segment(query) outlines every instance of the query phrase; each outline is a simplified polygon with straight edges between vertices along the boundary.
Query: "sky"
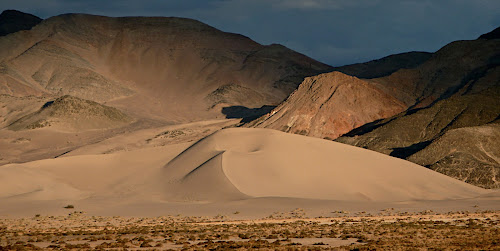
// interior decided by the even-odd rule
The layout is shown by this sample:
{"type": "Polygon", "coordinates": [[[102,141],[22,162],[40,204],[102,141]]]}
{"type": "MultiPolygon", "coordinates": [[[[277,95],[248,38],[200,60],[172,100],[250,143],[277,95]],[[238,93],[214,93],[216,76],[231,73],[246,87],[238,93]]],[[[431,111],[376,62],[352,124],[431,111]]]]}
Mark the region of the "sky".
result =
{"type": "Polygon", "coordinates": [[[193,18],[224,31],[242,34],[262,44],[279,43],[322,62],[335,66],[368,61],[393,54],[411,51],[424,51],[433,52],[450,42],[458,40],[471,40],[500,26],[500,0],[494,0],[271,0],[93,0],[0,0],[0,10],[15,9],[45,18],[66,13],[83,13],[110,16],[171,16],[193,18]]]}

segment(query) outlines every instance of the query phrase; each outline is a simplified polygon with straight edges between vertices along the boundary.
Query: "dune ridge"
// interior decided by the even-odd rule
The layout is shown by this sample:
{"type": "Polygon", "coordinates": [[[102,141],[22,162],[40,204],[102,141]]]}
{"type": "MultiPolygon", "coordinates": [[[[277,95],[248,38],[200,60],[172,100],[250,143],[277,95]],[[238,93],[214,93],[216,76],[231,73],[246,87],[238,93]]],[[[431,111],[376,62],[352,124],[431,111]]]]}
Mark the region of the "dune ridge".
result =
{"type": "Polygon", "coordinates": [[[238,196],[235,190],[245,195],[253,197],[288,197],[314,199],[359,201],[396,201],[434,199],[433,200],[472,197],[480,195],[484,190],[458,181],[409,162],[380,154],[375,152],[338,143],[266,129],[231,128],[220,131],[194,144],[164,166],[164,177],[169,177],[169,184],[177,184],[176,194],[185,192],[184,196],[192,199],[205,200],[230,200],[238,196]],[[221,187],[227,187],[228,194],[218,192],[221,187]]]}
{"type": "Polygon", "coordinates": [[[495,206],[495,191],[479,188],[409,162],[368,150],[321,139],[285,133],[269,129],[241,128],[231,128],[221,130],[191,145],[186,143],[108,154],[79,155],[0,166],[0,204],[7,206],[0,209],[0,214],[29,215],[35,213],[64,213],[64,205],[75,205],[77,209],[101,215],[161,215],[167,212],[191,212],[197,214],[204,214],[227,207],[231,210],[245,210],[249,214],[307,205],[311,210],[322,211],[327,206],[341,205],[345,208],[353,207],[367,209],[380,207],[414,205],[421,207],[430,203],[436,207],[445,207],[458,201],[495,206]]]}

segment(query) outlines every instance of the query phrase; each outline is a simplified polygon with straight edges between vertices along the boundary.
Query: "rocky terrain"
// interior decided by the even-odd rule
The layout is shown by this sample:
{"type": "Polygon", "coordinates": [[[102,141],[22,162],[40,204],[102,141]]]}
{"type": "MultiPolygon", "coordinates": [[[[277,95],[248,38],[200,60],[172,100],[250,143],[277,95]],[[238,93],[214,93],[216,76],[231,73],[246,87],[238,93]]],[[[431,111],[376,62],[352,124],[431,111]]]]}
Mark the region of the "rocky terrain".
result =
{"type": "MultiPolygon", "coordinates": [[[[500,40],[494,38],[495,30],[477,40],[452,42],[431,55],[423,54],[407,54],[406,57],[419,57],[424,62],[412,69],[400,69],[389,76],[370,79],[360,79],[334,72],[307,78],[287,100],[264,116],[243,126],[269,128],[305,135],[329,139],[333,139],[346,134],[337,141],[377,151],[397,157],[404,158],[472,184],[488,188],[498,188],[499,182],[500,164],[498,160],[499,147],[485,148],[481,145],[464,147],[475,139],[474,132],[480,134],[486,130],[473,130],[449,146],[444,146],[444,142],[451,142],[451,131],[440,144],[434,144],[432,149],[410,157],[428,146],[451,130],[461,128],[488,125],[497,121],[500,116],[499,89],[500,74],[499,63],[500,40]],[[443,149],[436,151],[438,145],[443,149]]],[[[376,67],[377,63],[383,66],[391,57],[370,63],[376,67]]],[[[493,132],[491,141],[497,140],[493,132]]],[[[363,69],[362,65],[351,69],[363,69]]],[[[493,131],[498,127],[491,127],[493,131]]]]}
{"type": "Polygon", "coordinates": [[[467,127],[449,130],[442,136],[435,140],[428,146],[407,158],[408,160],[436,171],[444,174],[475,185],[487,188],[499,188],[500,170],[499,164],[500,160],[498,154],[499,150],[498,143],[500,140],[500,122],[497,120],[496,122],[480,126],[467,127]]]}
{"type": "Polygon", "coordinates": [[[333,68],[278,44],[262,45],[242,35],[224,32],[190,18],[134,17],[114,18],[82,14],[65,14],[30,24],[27,20],[36,20],[23,13],[6,11],[1,15],[0,22],[18,25],[0,40],[0,250],[86,249],[185,250],[242,249],[314,250],[395,249],[495,249],[498,245],[500,194],[500,185],[500,98],[500,64],[498,30],[489,33],[476,40],[453,42],[435,53],[413,52],[394,55],[365,63],[333,68]],[[11,21],[2,18],[11,15],[11,21]]]}
{"type": "MultiPolygon", "coordinates": [[[[278,44],[262,45],[242,35],[224,32],[193,19],[158,17],[134,17],[114,18],[82,14],[66,14],[45,19],[31,29],[12,33],[0,38],[0,145],[7,150],[0,153],[0,163],[31,161],[38,158],[54,157],[83,146],[127,132],[146,129],[159,128],[174,124],[230,118],[255,118],[267,112],[290,94],[305,77],[327,71],[332,68],[278,44]],[[52,145],[42,141],[49,139],[53,141],[52,145]]],[[[202,131],[195,139],[205,136],[202,131]]]]}
{"type": "MultiPolygon", "coordinates": [[[[417,67],[412,69],[401,69],[386,77],[367,79],[350,78],[348,82],[343,78],[332,77],[321,81],[315,81],[314,77],[303,82],[303,86],[308,86],[312,88],[299,88],[293,95],[274,110],[246,126],[253,126],[276,129],[285,131],[319,137],[326,136],[333,139],[358,127],[376,120],[386,118],[409,109],[425,107],[439,100],[448,98],[465,87],[477,89],[485,89],[494,84],[495,79],[491,72],[498,63],[498,48],[500,43],[499,39],[477,39],[479,40],[453,42],[439,50],[417,67]],[[360,88],[356,90],[341,92],[322,91],[315,93],[315,91],[324,88],[328,88],[332,90],[331,86],[343,85],[350,86],[360,85],[362,83],[370,88],[360,88]],[[325,101],[344,112],[338,113],[323,110],[330,106],[321,103],[325,101]],[[292,97],[310,97],[308,101],[295,104],[298,99],[292,97]],[[493,80],[484,80],[479,84],[474,82],[489,74],[493,80]],[[394,105],[387,105],[386,100],[392,100],[392,104],[398,103],[398,109],[394,109],[394,105]],[[320,118],[320,124],[313,122],[314,118],[320,118]],[[373,90],[377,90],[378,96],[372,96],[373,90]],[[286,116],[281,111],[289,111],[286,116]],[[374,114],[366,117],[367,113],[374,114]],[[363,100],[358,99],[363,96],[363,100]]],[[[331,73],[331,77],[340,75],[331,73]]],[[[416,56],[420,54],[408,54],[416,56]]]]}
{"type": "Polygon", "coordinates": [[[353,131],[345,136],[338,138],[337,141],[362,147],[409,160],[416,163],[472,184],[488,188],[499,188],[500,168],[499,155],[500,149],[498,144],[493,143],[499,141],[500,105],[500,82],[500,69],[496,67],[482,79],[476,81],[476,85],[483,81],[494,81],[496,85],[487,89],[476,92],[472,91],[474,87],[468,86],[463,94],[458,93],[450,98],[439,101],[429,107],[411,110],[393,117],[353,131]]]}
{"type": "Polygon", "coordinates": [[[123,126],[134,121],[133,119],[119,111],[118,109],[102,105],[93,101],[86,100],[66,95],[51,101],[47,102],[36,112],[29,114],[10,124],[7,128],[13,130],[26,130],[47,127],[58,127],[58,129],[65,131],[82,131],[94,129],[105,129],[123,126]]]}
{"type": "Polygon", "coordinates": [[[265,105],[276,105],[289,95],[305,77],[328,71],[330,67],[280,45],[261,45],[242,35],[223,32],[197,21],[183,18],[137,17],[113,18],[80,14],[67,14],[46,19],[29,31],[19,32],[0,38],[0,93],[15,96],[56,96],[69,95],[106,104],[121,109],[135,116],[171,121],[191,121],[225,116],[221,113],[221,108],[238,105],[253,108],[265,105]]]}
{"type": "Polygon", "coordinates": [[[338,72],[331,72],[307,78],[289,98],[269,113],[245,125],[247,127],[270,128],[292,133],[328,139],[334,139],[366,123],[391,116],[405,110],[405,104],[393,97],[385,93],[370,82],[338,72]]]}
{"type": "Polygon", "coordinates": [[[23,30],[30,30],[34,26],[38,24],[43,20],[31,14],[21,12],[16,10],[4,10],[0,15],[0,36],[3,36],[23,30]]]}

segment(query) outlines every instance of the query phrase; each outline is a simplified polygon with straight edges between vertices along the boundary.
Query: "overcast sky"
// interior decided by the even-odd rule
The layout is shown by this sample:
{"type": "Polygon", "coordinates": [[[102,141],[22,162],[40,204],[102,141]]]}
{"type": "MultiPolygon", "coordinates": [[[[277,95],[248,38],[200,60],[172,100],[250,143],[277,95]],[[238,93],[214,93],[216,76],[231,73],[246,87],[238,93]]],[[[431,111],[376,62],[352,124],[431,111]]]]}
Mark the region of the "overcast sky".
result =
{"type": "Polygon", "coordinates": [[[411,51],[435,51],[451,41],[473,39],[500,26],[500,0],[307,0],[114,0],[0,0],[0,10],[15,9],[45,18],[65,13],[84,13],[111,16],[173,16],[194,18],[224,31],[243,34],[262,44],[279,43],[316,59],[334,66],[367,61],[396,53],[411,51]]]}

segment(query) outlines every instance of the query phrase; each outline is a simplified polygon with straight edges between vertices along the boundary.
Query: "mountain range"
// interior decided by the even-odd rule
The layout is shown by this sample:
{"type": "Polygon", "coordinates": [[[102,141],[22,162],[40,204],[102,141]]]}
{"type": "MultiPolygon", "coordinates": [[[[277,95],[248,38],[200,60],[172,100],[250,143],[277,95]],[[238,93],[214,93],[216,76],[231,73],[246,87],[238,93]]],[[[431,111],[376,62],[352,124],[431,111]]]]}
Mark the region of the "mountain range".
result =
{"type": "Polygon", "coordinates": [[[176,121],[191,121],[219,117],[223,106],[240,106],[255,108],[265,105],[277,105],[295,89],[305,76],[309,76],[331,70],[330,66],[318,62],[283,46],[275,44],[266,46],[261,45],[242,35],[223,32],[195,20],[182,18],[140,17],[113,18],[80,14],[66,14],[44,20],[30,30],[25,30],[0,37],[0,94],[15,96],[48,96],[55,97],[69,95],[110,105],[139,117],[151,117],[159,120],[176,121]]]}
{"type": "Polygon", "coordinates": [[[381,209],[395,207],[423,208],[431,202],[439,208],[464,202],[460,209],[478,204],[497,207],[500,170],[500,43],[498,28],[476,39],[452,42],[435,52],[409,52],[392,55],[365,63],[333,67],[278,44],[262,45],[243,35],[225,32],[193,19],[174,17],[108,17],[84,14],[64,14],[43,20],[29,14],[11,10],[0,14],[0,201],[0,213],[34,214],[33,208],[43,208],[43,212],[60,213],[60,203],[77,205],[96,214],[134,213],[161,214],[201,209],[204,214],[222,208],[271,210],[300,205],[329,210],[333,207],[381,209]]]}
{"type": "MultiPolygon", "coordinates": [[[[500,85],[500,42],[497,29],[475,40],[451,42],[433,54],[401,54],[407,57],[416,57],[417,64],[410,66],[403,64],[401,68],[387,75],[387,71],[380,71],[381,77],[373,78],[365,74],[364,67],[358,66],[354,69],[362,69],[359,75],[355,72],[344,71],[352,77],[336,71],[307,78],[289,98],[269,113],[245,125],[247,127],[271,128],[288,132],[334,140],[406,159],[475,185],[490,188],[498,188],[500,175],[499,148],[494,142],[499,142],[497,125],[500,117],[499,89],[500,85]],[[452,131],[460,128],[468,128],[467,133],[457,138],[457,134],[452,131]],[[484,143],[472,144],[479,138],[486,139],[484,143]]],[[[366,63],[367,67],[379,64],[386,65],[390,57],[366,63]]]]}

